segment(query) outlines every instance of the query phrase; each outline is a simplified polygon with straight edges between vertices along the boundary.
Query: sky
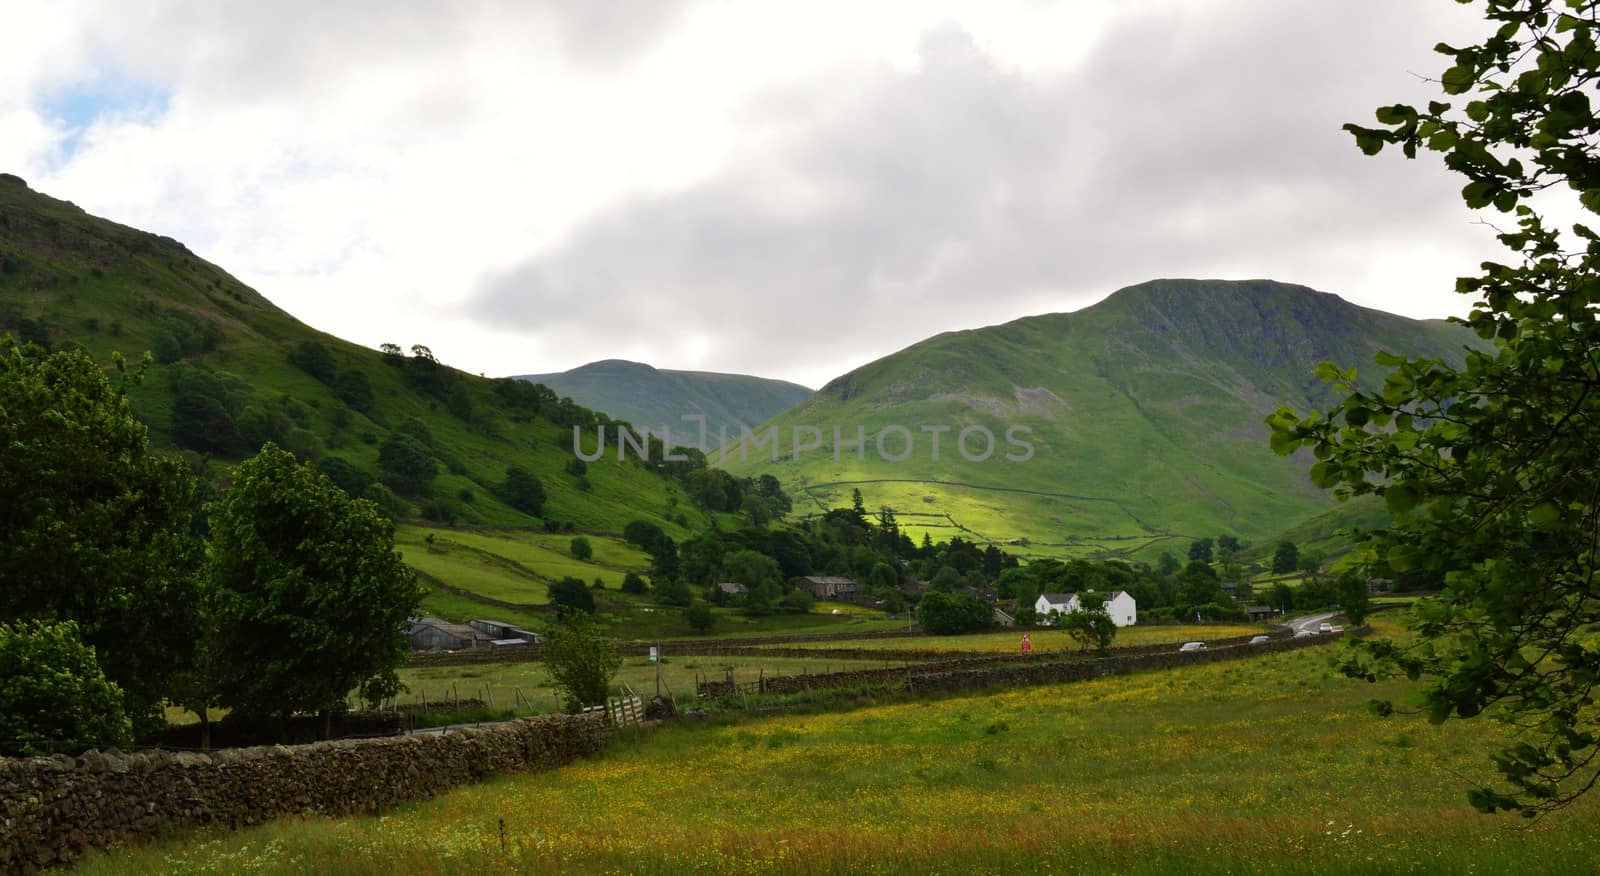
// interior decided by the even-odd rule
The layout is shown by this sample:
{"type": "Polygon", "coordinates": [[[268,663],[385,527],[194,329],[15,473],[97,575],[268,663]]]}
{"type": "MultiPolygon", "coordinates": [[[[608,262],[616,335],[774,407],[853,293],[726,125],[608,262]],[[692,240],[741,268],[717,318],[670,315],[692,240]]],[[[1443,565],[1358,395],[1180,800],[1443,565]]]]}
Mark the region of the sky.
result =
{"type": "Polygon", "coordinates": [[[596,359],[625,358],[668,368],[759,374],[814,386],[936,333],[1085,307],[1124,286],[1159,277],[1267,278],[1304,284],[1370,307],[1425,319],[1467,312],[1452,282],[1498,252],[1491,230],[1459,201],[1460,182],[1434,158],[1363,157],[1340,125],[1371,120],[1375,106],[1437,98],[1435,42],[1464,43],[1484,30],[1470,10],[1448,0],[934,0],[779,3],[679,0],[276,1],[272,3],[0,1],[10,37],[0,59],[0,169],[100,216],[179,239],[311,326],[365,345],[425,343],[445,363],[492,376],[565,370],[596,359]]]}

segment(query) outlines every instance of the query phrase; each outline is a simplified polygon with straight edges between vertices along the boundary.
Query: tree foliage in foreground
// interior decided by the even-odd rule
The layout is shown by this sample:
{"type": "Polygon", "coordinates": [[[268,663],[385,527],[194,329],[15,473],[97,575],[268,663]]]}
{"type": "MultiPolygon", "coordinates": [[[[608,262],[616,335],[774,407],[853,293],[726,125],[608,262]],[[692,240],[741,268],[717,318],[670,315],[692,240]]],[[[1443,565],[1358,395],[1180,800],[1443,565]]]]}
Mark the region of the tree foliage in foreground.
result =
{"type": "Polygon", "coordinates": [[[353,499],[316,470],[271,444],[235,470],[234,483],[212,514],[211,579],[221,651],[216,664],[223,704],[242,714],[281,717],[297,712],[330,714],[345,707],[352,690],[371,703],[393,695],[400,690],[395,668],[409,653],[402,631],[425,592],[393,548],[393,526],[370,501],[353,499]]]}
{"type": "Polygon", "coordinates": [[[123,692],[105,677],[93,649],[82,642],[74,621],[54,623],[40,622],[0,623],[0,754],[29,756],[63,752],[73,753],[91,747],[127,746],[132,737],[132,726],[123,709],[123,692]]]}
{"type": "Polygon", "coordinates": [[[1377,110],[1378,127],[1348,125],[1362,151],[1438,152],[1448,168],[1466,178],[1462,199],[1473,209],[1492,208],[1508,218],[1497,235],[1512,257],[1456,282],[1457,291],[1475,298],[1465,323],[1494,345],[1491,351],[1468,351],[1464,367],[1383,353],[1375,362],[1392,370],[1376,392],[1357,388],[1354,372],[1324,362],[1318,372],[1347,395],[1332,410],[1300,416],[1282,409],[1269,418],[1273,447],[1282,454],[1309,447],[1318,458],[1310,477],[1341,497],[1381,495],[1396,518],[1389,528],[1356,533],[1358,571],[1387,578],[1429,578],[1444,585],[1440,596],[1417,603],[1415,644],[1362,643],[1346,670],[1369,679],[1397,671],[1425,681],[1421,696],[1433,722],[1491,714],[1517,727],[1516,740],[1494,758],[1503,783],[1473,790],[1469,799],[1482,811],[1514,810],[1528,816],[1563,806],[1593,788],[1600,777],[1600,719],[1593,706],[1600,656],[1592,625],[1599,623],[1600,448],[1600,234],[1578,220],[1565,229],[1546,222],[1538,211],[1552,204],[1581,220],[1600,211],[1600,123],[1591,100],[1600,81],[1597,10],[1594,0],[1484,0],[1479,4],[1495,31],[1477,45],[1436,48],[1452,60],[1438,82],[1446,98],[1419,108],[1398,104],[1377,110]]]}
{"type": "Polygon", "coordinates": [[[159,725],[166,680],[189,661],[200,546],[190,538],[194,482],[182,462],[150,452],[147,429],[133,417],[125,393],[128,377],[117,387],[87,354],[20,347],[0,337],[0,619],[76,620],[82,640],[95,648],[108,676],[122,688],[128,714],[139,726],[159,725]]]}

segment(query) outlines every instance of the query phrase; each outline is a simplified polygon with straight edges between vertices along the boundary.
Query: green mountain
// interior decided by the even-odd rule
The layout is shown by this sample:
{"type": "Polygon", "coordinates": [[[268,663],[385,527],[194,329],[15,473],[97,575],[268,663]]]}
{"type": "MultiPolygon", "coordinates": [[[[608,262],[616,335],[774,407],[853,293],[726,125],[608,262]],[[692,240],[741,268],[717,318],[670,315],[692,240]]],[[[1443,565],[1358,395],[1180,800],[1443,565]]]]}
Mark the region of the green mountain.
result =
{"type": "Polygon", "coordinates": [[[1258,542],[1330,509],[1331,500],[1307,480],[1308,459],[1276,457],[1269,449],[1263,417],[1282,404],[1301,410],[1326,406],[1333,395],[1312,373],[1319,360],[1358,367],[1364,385],[1382,381],[1372,356],[1381,350],[1459,360],[1474,335],[1445,321],[1417,321],[1353,305],[1331,294],[1269,281],[1159,280],[1124,289],[1087,309],[936,336],[835,379],[806,403],[761,426],[758,440],[775,428],[781,451],[745,440],[712,457],[736,474],[773,473],[797,494],[797,507],[820,510],[848,502],[858,488],[869,510],[888,505],[908,531],[946,537],[954,528],[982,541],[1018,544],[1025,555],[1153,555],[1164,548],[1180,552],[1187,539],[1228,533],[1258,542]],[[986,446],[983,429],[994,438],[993,455],[978,462],[986,446]],[[969,460],[955,446],[966,429],[969,460]],[[849,444],[864,433],[864,449],[849,444]]]}
{"type": "Polygon", "coordinates": [[[556,521],[584,529],[618,532],[632,518],[651,519],[676,536],[709,523],[669,480],[633,461],[600,460],[583,471],[572,465],[571,427],[600,424],[606,419],[523,381],[484,379],[438,364],[424,348],[382,353],[340,340],[301,323],[215,265],[207,263],[176,241],[91,216],[74,205],[34,192],[15,176],[0,174],[0,331],[48,345],[80,347],[108,365],[115,351],[136,363],[149,350],[157,361],[130,395],[135,411],[152,429],[156,443],[181,451],[214,476],[270,439],[317,463],[348,490],[388,499],[394,514],[488,524],[535,525],[556,521]],[[539,478],[548,497],[540,516],[529,515],[507,503],[504,490],[510,466],[521,466],[539,478]],[[400,463],[385,469],[378,460],[386,447],[400,463]],[[381,480],[394,487],[394,498],[371,485],[381,480]]]}
{"type": "Polygon", "coordinates": [[[752,427],[808,399],[814,391],[797,384],[745,375],[656,369],[650,365],[615,359],[594,362],[561,373],[525,375],[518,378],[542,384],[584,406],[657,433],[667,425],[679,443],[696,444],[700,438],[698,422],[680,419],[684,416],[705,416],[707,448],[719,447],[724,426],[731,441],[739,436],[741,424],[752,427]]]}

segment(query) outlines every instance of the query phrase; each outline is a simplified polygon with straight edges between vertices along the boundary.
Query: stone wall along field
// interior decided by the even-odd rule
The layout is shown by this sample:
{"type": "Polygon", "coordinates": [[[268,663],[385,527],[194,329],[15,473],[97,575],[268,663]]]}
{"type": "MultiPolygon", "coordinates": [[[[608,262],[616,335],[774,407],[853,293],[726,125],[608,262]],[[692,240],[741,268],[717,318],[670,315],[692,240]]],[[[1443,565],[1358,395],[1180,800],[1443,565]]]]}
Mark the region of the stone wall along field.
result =
{"type": "Polygon", "coordinates": [[[144,840],[166,832],[214,824],[238,827],[302,812],[335,815],[376,813],[400,803],[423,799],[496,773],[550,769],[602,748],[609,733],[600,715],[539,717],[448,733],[225,750],[208,754],[153,751],[129,754],[88,752],[78,757],[0,758],[0,873],[28,872],[72,860],[86,850],[115,842],[144,840]]]}

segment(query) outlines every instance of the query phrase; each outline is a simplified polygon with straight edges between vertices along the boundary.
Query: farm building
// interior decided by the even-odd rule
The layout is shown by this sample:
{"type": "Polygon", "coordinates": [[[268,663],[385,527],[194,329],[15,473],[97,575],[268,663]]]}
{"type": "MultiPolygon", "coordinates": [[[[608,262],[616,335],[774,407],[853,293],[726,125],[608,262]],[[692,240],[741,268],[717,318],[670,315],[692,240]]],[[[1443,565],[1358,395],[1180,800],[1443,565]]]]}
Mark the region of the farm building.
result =
{"type": "MultiPolygon", "coordinates": [[[[1105,596],[1105,609],[1112,619],[1115,625],[1121,627],[1135,625],[1137,618],[1136,603],[1133,597],[1125,591],[1110,591],[1105,596]]],[[[1044,593],[1039,596],[1035,604],[1035,610],[1041,618],[1047,617],[1052,612],[1066,614],[1080,609],[1079,593],[1044,593]]]]}
{"type": "Polygon", "coordinates": [[[720,582],[715,586],[723,593],[729,596],[736,597],[741,597],[748,594],[748,589],[745,584],[734,582],[720,582]]]}
{"type": "Polygon", "coordinates": [[[412,650],[421,651],[454,650],[467,650],[485,645],[496,637],[466,625],[431,617],[412,619],[407,635],[412,650]]]}
{"type": "Polygon", "coordinates": [[[519,639],[531,644],[539,642],[540,638],[536,632],[509,623],[486,619],[475,619],[468,622],[468,626],[496,640],[508,640],[519,639]]]}
{"type": "Polygon", "coordinates": [[[823,600],[850,601],[858,599],[861,593],[859,585],[852,579],[834,576],[807,576],[794,579],[795,585],[808,588],[816,599],[823,600]]]}

